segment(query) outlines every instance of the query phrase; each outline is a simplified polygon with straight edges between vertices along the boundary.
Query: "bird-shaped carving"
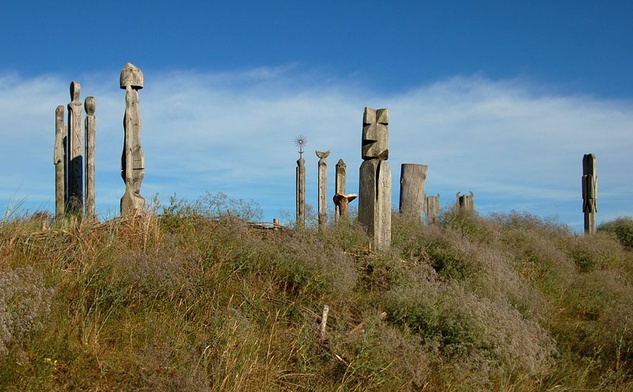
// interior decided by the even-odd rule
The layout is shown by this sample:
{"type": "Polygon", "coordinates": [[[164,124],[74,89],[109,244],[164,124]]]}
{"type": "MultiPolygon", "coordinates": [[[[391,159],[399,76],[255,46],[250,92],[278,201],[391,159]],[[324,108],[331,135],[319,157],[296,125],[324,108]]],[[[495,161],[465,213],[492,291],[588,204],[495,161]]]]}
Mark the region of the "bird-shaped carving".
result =
{"type": "Polygon", "coordinates": [[[315,152],[318,158],[322,159],[327,158],[330,154],[331,151],[330,150],[324,151],[326,152],[315,150],[315,152]]]}

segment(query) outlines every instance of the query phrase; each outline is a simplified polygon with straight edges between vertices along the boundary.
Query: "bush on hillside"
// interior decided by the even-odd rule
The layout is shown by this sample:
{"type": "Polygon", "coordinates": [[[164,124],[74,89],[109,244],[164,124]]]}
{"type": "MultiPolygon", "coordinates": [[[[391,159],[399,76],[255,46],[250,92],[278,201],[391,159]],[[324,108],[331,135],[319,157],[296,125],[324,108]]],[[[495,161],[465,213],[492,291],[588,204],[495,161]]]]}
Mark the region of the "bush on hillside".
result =
{"type": "Polygon", "coordinates": [[[603,223],[596,229],[600,232],[604,232],[609,233],[613,235],[624,245],[630,248],[633,248],[633,217],[619,217],[612,221],[607,222],[603,223]]]}

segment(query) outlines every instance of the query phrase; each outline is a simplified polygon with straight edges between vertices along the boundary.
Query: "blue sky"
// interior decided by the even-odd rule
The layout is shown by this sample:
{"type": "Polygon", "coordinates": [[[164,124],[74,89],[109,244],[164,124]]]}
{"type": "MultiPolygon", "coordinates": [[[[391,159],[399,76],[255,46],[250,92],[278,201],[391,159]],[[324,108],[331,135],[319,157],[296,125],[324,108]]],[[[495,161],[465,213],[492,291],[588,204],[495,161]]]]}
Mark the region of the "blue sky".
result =
{"type": "Polygon", "coordinates": [[[598,222],[633,213],[633,176],[630,159],[633,146],[633,3],[628,1],[436,1],[209,2],[117,1],[87,3],[30,1],[3,3],[0,21],[0,126],[4,136],[0,151],[0,209],[54,210],[52,155],[55,106],[69,102],[68,86],[73,79],[82,83],[82,99],[92,94],[97,100],[97,209],[103,218],[115,216],[124,187],[119,166],[123,137],[124,92],[118,88],[118,76],[128,60],[145,72],[145,88],[140,92],[146,172],[141,194],[150,200],[156,193],[164,204],[172,194],[191,200],[209,191],[258,202],[266,219],[294,215],[295,136],[301,134],[307,137],[308,203],[316,206],[316,157],[313,150],[329,150],[329,193],[334,191],[334,164],[342,158],[348,166],[348,192],[357,190],[363,107],[390,108],[390,160],[394,181],[393,206],[397,207],[400,163],[429,164],[426,193],[440,195],[443,208],[455,202],[455,192],[475,192],[475,206],[480,213],[523,211],[582,228],[580,185],[583,153],[597,155],[599,183],[598,222]]]}

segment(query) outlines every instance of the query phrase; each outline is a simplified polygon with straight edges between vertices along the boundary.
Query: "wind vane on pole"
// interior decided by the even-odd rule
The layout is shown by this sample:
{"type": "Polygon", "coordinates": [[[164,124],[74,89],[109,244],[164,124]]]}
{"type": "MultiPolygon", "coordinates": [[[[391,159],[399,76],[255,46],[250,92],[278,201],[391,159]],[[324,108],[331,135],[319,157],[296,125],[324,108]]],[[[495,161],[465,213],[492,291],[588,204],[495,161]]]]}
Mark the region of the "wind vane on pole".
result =
{"type": "Polygon", "coordinates": [[[299,149],[300,158],[302,158],[302,155],[304,151],[304,148],[307,143],[307,139],[303,135],[299,135],[294,139],[295,144],[299,149]]]}

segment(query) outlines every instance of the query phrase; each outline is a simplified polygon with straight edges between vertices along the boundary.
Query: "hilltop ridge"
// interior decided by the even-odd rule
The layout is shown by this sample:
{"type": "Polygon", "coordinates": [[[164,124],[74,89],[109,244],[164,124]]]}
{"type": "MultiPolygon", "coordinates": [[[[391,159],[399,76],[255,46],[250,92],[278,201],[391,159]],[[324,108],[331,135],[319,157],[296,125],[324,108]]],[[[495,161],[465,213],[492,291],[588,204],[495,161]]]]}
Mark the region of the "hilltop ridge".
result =
{"type": "Polygon", "coordinates": [[[213,219],[181,203],[164,209],[166,213],[124,217],[104,223],[55,221],[43,232],[38,221],[29,217],[3,222],[0,226],[0,388],[8,390],[187,390],[191,391],[294,390],[330,391],[334,390],[393,391],[601,389],[618,391],[633,387],[633,308],[633,252],[605,230],[593,236],[579,236],[563,225],[522,213],[496,214],[486,217],[443,211],[437,225],[423,225],[419,219],[393,214],[392,249],[378,253],[368,250],[368,237],[352,219],[320,231],[287,229],[274,231],[254,228],[236,214],[213,219]],[[325,305],[330,311],[322,320],[325,305]]]}

